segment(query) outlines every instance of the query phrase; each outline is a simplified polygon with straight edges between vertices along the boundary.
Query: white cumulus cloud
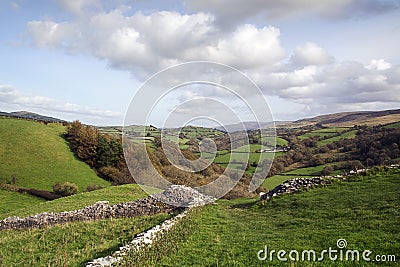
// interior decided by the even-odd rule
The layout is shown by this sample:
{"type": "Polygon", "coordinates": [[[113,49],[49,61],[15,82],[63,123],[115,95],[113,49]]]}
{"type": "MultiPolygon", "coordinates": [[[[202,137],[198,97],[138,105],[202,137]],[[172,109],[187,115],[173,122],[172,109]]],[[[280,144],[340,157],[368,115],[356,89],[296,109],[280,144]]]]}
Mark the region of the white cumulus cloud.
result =
{"type": "MultiPolygon", "coordinates": [[[[188,14],[170,11],[157,11],[144,14],[139,11],[131,12],[127,7],[119,7],[107,11],[101,10],[95,13],[88,13],[84,18],[76,17],[70,21],[57,22],[52,20],[32,21],[28,23],[28,31],[34,44],[42,48],[57,48],[91,55],[105,61],[114,68],[131,72],[136,78],[143,81],[156,72],[175,64],[188,61],[205,60],[228,64],[244,72],[253,78],[267,96],[273,96],[304,105],[306,111],[318,113],[335,111],[335,109],[347,106],[349,111],[355,107],[391,107],[400,104],[400,67],[381,59],[374,59],[368,64],[351,61],[338,61],[326,50],[311,40],[296,47],[288,59],[281,43],[280,30],[272,26],[263,26],[246,23],[233,23],[229,29],[219,23],[228,16],[245,18],[252,13],[271,16],[285,16],[298,11],[302,13],[312,12],[329,16],[344,8],[350,11],[357,0],[319,1],[314,0],[294,1],[272,1],[251,0],[250,3],[243,1],[211,1],[206,0],[187,3],[187,8],[199,11],[188,14]]],[[[94,1],[79,1],[70,7],[71,12],[83,10],[94,1]]],[[[220,90],[211,89],[197,94],[217,97],[221,97],[220,90]]],[[[379,5],[371,3],[363,6],[365,12],[372,12],[368,8],[379,5]]],[[[234,77],[229,82],[234,86],[241,87],[234,77]]],[[[245,86],[237,91],[245,95],[249,91],[245,86]]],[[[380,5],[382,12],[386,12],[388,5],[380,5]]]]}
{"type": "Polygon", "coordinates": [[[321,65],[328,64],[332,62],[333,62],[333,57],[328,54],[325,50],[316,44],[311,42],[308,42],[303,45],[298,46],[296,47],[293,55],[291,56],[291,60],[293,64],[297,66],[314,65],[321,65]]]}
{"type": "Polygon", "coordinates": [[[224,32],[214,24],[214,16],[204,13],[196,13],[189,15],[166,11],[155,12],[148,15],[137,12],[132,15],[125,15],[125,9],[116,9],[109,12],[102,12],[88,18],[89,23],[80,21],[74,22],[34,21],[28,23],[28,30],[32,38],[33,43],[40,47],[58,47],[73,51],[78,49],[102,59],[107,60],[111,66],[121,69],[128,70],[141,79],[147,78],[151,74],[175,63],[197,60],[208,60],[229,64],[242,69],[276,65],[284,58],[285,52],[280,43],[280,30],[271,26],[258,28],[253,25],[242,25],[232,32],[224,32]]]}

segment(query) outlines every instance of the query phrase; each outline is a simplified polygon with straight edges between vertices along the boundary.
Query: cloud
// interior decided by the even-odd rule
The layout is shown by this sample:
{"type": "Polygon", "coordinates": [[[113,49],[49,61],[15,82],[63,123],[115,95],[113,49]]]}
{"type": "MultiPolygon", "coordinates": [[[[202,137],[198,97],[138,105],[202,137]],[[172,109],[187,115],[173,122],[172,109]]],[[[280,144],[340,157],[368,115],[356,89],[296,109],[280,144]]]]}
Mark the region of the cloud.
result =
{"type": "Polygon", "coordinates": [[[217,17],[219,23],[223,25],[235,25],[249,19],[260,18],[271,20],[292,17],[299,17],[312,14],[329,19],[340,18],[340,19],[352,17],[366,16],[372,14],[388,12],[393,10],[399,8],[399,3],[395,1],[385,0],[341,0],[331,1],[309,0],[250,0],[246,1],[236,0],[222,0],[218,1],[208,0],[183,0],[188,10],[199,12],[209,12],[213,14],[217,17]]]}
{"type": "Polygon", "coordinates": [[[306,44],[302,45],[296,47],[294,53],[291,57],[292,64],[296,66],[319,65],[324,65],[333,62],[333,57],[328,54],[324,49],[320,47],[316,44],[311,42],[307,42],[306,44]]]}
{"type": "Polygon", "coordinates": [[[101,6],[99,0],[72,0],[74,1],[68,0],[57,0],[60,6],[67,11],[72,13],[76,15],[82,15],[90,8],[97,7],[101,6]]]}
{"type": "Polygon", "coordinates": [[[337,107],[343,110],[352,110],[356,107],[396,107],[400,102],[400,81],[397,76],[400,72],[400,65],[392,65],[382,60],[376,60],[367,66],[357,62],[338,62],[332,63],[322,66],[306,66],[292,71],[282,72],[275,72],[262,75],[258,74],[253,76],[257,79],[256,81],[267,95],[275,96],[308,106],[315,114],[326,112],[335,112],[337,107]]]}
{"type": "MultiPolygon", "coordinates": [[[[214,61],[227,64],[237,68],[252,77],[267,96],[275,96],[304,106],[304,114],[314,112],[313,115],[331,111],[347,106],[349,110],[355,107],[390,107],[400,104],[400,67],[380,59],[375,59],[367,64],[349,61],[338,61],[319,45],[311,41],[298,45],[288,59],[280,43],[280,29],[270,26],[262,26],[238,22],[255,15],[282,17],[313,13],[327,18],[349,13],[360,0],[319,1],[315,0],[289,1],[268,1],[254,0],[246,2],[236,0],[211,2],[206,0],[186,2],[188,9],[202,11],[186,14],[169,11],[160,11],[148,13],[134,12],[125,7],[114,8],[109,11],[102,10],[67,22],[58,22],[49,20],[28,22],[28,31],[34,45],[43,48],[57,48],[72,52],[87,54],[106,61],[111,67],[131,72],[137,79],[144,81],[151,75],[165,68],[182,62],[200,60],[214,61]],[[220,24],[220,19],[234,22],[229,29],[220,24]]],[[[372,6],[380,6],[379,12],[386,12],[391,5],[386,1],[367,1],[357,13],[373,14],[372,6]]],[[[227,74],[228,85],[239,87],[238,92],[244,96],[251,91],[227,74]]],[[[223,90],[210,89],[202,91],[196,95],[217,98],[224,97],[223,90]]],[[[78,10],[84,10],[87,5],[80,2],[78,10]]],[[[181,97],[185,98],[196,96],[188,94],[181,97]]],[[[192,73],[179,73],[189,77],[192,73]]],[[[160,85],[170,84],[162,81],[160,85]]],[[[210,108],[210,112],[219,113],[210,108]]]]}
{"type": "Polygon", "coordinates": [[[12,2],[11,0],[10,5],[11,8],[16,10],[20,8],[20,5],[17,3],[13,1],[12,2]]]}
{"type": "Polygon", "coordinates": [[[277,65],[286,53],[280,44],[280,33],[278,29],[270,26],[257,28],[256,26],[247,24],[239,26],[234,32],[224,32],[214,24],[214,16],[204,13],[196,13],[189,15],[165,11],[155,12],[147,15],[137,12],[129,16],[125,14],[126,10],[121,8],[106,12],[101,12],[88,18],[84,21],[57,23],[53,21],[33,21],[28,23],[28,31],[34,44],[40,47],[61,48],[71,51],[80,51],[108,61],[111,66],[120,69],[128,70],[141,79],[145,79],[150,75],[166,67],[182,62],[197,60],[205,60],[221,62],[243,69],[277,65]]]}
{"type": "Polygon", "coordinates": [[[371,69],[382,70],[386,70],[391,68],[392,66],[391,64],[382,59],[378,60],[372,59],[374,60],[371,60],[370,64],[366,66],[366,68],[371,69]]]}
{"type": "Polygon", "coordinates": [[[37,46],[41,48],[69,47],[73,41],[77,36],[77,29],[74,24],[68,23],[56,23],[52,21],[30,21],[27,25],[28,32],[32,38],[32,42],[37,46]]]}
{"type": "MultiPolygon", "coordinates": [[[[33,96],[25,94],[17,90],[10,86],[0,84],[0,103],[2,107],[10,111],[21,110],[30,110],[42,113],[43,114],[55,116],[60,116],[60,118],[69,118],[72,120],[79,118],[79,120],[84,120],[84,121],[101,123],[105,120],[121,121],[122,115],[120,112],[106,111],[79,105],[41,96],[33,96]]],[[[5,109],[0,111],[6,111],[5,109]]]]}

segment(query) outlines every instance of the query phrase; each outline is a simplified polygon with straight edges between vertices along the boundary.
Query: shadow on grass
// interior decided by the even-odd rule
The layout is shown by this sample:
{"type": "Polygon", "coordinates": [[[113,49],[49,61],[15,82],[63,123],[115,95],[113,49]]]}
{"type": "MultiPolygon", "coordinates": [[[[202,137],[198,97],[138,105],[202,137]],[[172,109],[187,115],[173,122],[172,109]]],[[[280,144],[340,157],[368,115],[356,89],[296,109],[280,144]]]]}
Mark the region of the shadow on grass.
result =
{"type": "Polygon", "coordinates": [[[242,199],[242,201],[238,203],[231,205],[227,205],[228,209],[250,209],[254,207],[257,203],[258,199],[252,198],[250,199],[242,199]]]}

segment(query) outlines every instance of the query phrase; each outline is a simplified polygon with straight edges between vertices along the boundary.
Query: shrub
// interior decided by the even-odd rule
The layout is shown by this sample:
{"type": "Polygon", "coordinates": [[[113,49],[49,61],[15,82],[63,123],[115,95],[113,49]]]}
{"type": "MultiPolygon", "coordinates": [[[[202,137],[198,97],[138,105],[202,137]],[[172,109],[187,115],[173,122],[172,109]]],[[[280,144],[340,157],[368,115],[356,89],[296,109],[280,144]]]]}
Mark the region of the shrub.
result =
{"type": "Polygon", "coordinates": [[[103,186],[95,184],[90,184],[92,185],[88,185],[86,189],[86,193],[87,192],[98,190],[104,188],[103,186]]]}
{"type": "Polygon", "coordinates": [[[78,187],[76,184],[67,182],[61,183],[57,182],[57,183],[53,185],[53,192],[56,194],[63,196],[69,196],[77,193],[78,189],[78,187]]]}

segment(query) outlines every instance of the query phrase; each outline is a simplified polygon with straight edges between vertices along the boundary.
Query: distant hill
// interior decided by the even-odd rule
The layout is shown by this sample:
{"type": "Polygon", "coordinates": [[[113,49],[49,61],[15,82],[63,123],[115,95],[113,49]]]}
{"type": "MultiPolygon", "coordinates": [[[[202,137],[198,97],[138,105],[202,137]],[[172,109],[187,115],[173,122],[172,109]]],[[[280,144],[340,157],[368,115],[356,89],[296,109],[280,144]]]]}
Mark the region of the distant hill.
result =
{"type": "Polygon", "coordinates": [[[274,124],[271,122],[258,122],[252,121],[250,122],[246,122],[234,124],[224,125],[224,127],[220,126],[216,127],[215,129],[222,131],[228,132],[232,132],[241,131],[244,129],[248,130],[265,129],[271,127],[273,127],[274,124]]]}
{"type": "Polygon", "coordinates": [[[304,126],[320,124],[324,126],[337,127],[350,127],[356,125],[367,125],[371,126],[376,125],[380,125],[392,123],[400,121],[400,109],[394,109],[396,110],[373,111],[344,112],[339,113],[329,114],[298,120],[293,122],[277,123],[277,127],[287,128],[304,127],[304,126]]]}
{"type": "MultiPolygon", "coordinates": [[[[339,113],[328,114],[292,121],[275,121],[275,126],[278,128],[293,128],[309,126],[319,124],[330,127],[351,127],[355,125],[369,125],[369,126],[386,124],[398,122],[400,121],[400,109],[393,109],[395,110],[371,111],[341,112],[339,113]]],[[[42,115],[26,111],[10,112],[0,112],[0,117],[20,118],[45,122],[50,123],[68,123],[67,121],[60,119],[42,115]]],[[[213,127],[219,131],[230,132],[241,131],[243,127],[247,130],[266,129],[274,125],[272,122],[259,122],[252,121],[239,123],[213,127]]],[[[112,134],[121,134],[123,126],[105,126],[103,127],[96,127],[102,132],[112,134]]],[[[133,125],[125,127],[125,130],[136,132],[142,127],[133,125]]],[[[160,130],[151,125],[147,126],[147,130],[154,131],[160,130]]],[[[204,128],[202,127],[189,126],[193,128],[204,128]]]]}
{"type": "Polygon", "coordinates": [[[46,122],[49,123],[67,123],[67,121],[56,118],[45,116],[38,114],[26,111],[18,111],[16,112],[9,112],[11,113],[4,112],[0,112],[0,116],[16,118],[20,118],[33,120],[46,122]]]}
{"type": "MultiPolygon", "coordinates": [[[[314,117],[302,119],[294,121],[275,121],[275,126],[278,128],[293,128],[309,126],[319,124],[331,127],[351,127],[355,125],[367,125],[371,126],[376,125],[380,125],[392,123],[400,121],[400,109],[394,109],[396,110],[372,111],[345,112],[322,115],[314,117]]],[[[214,128],[222,131],[233,132],[242,130],[243,126],[247,130],[266,129],[272,126],[272,122],[258,122],[253,121],[249,122],[246,122],[234,124],[230,124],[223,127],[219,126],[214,128]]]]}
{"type": "Polygon", "coordinates": [[[49,123],[48,125],[29,120],[24,120],[12,118],[0,117],[0,182],[4,183],[10,180],[14,174],[16,178],[16,186],[20,187],[31,188],[46,190],[52,190],[52,185],[57,182],[71,182],[77,184],[80,192],[85,190],[88,185],[93,184],[108,186],[110,183],[98,177],[94,171],[87,165],[77,159],[71,151],[67,143],[62,136],[65,131],[65,127],[60,124],[49,123]]]}

